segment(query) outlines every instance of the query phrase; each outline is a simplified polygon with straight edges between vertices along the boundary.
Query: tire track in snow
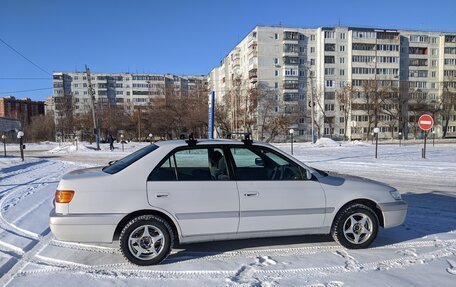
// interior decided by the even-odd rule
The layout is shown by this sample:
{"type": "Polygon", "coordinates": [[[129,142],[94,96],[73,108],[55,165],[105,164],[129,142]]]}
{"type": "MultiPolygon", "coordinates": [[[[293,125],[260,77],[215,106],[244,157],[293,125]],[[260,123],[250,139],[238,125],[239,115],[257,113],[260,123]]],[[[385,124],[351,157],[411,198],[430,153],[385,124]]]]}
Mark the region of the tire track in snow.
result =
{"type": "MultiPolygon", "coordinates": [[[[19,227],[14,224],[14,222],[10,222],[5,219],[3,212],[16,205],[20,201],[37,190],[41,189],[45,186],[51,184],[46,181],[55,178],[59,178],[55,175],[61,173],[61,170],[66,168],[66,164],[62,163],[56,170],[44,177],[40,178],[43,182],[37,182],[36,185],[38,186],[28,186],[24,188],[18,187],[14,189],[5,195],[0,199],[0,227],[5,230],[10,231],[31,239],[38,240],[40,239],[40,234],[35,233],[19,227]],[[5,207],[5,203],[12,199],[14,197],[14,202],[5,207]]],[[[27,212],[34,211],[31,209],[21,215],[17,220],[28,214],[27,212]]],[[[51,164],[58,164],[58,162],[54,162],[51,164]]],[[[38,205],[35,205],[34,208],[38,208],[38,205]]]]}
{"type": "MultiPolygon", "coordinates": [[[[19,272],[19,276],[36,275],[59,272],[66,273],[80,272],[97,277],[116,278],[132,278],[165,279],[169,278],[176,279],[188,279],[205,277],[205,279],[211,278],[218,279],[226,277],[233,278],[239,273],[242,268],[235,270],[184,270],[180,271],[170,270],[131,269],[123,268],[116,268],[106,269],[104,265],[98,266],[89,266],[82,264],[77,264],[43,256],[39,256],[33,263],[44,265],[48,265],[50,268],[23,271],[19,272]],[[49,263],[54,264],[54,266],[49,266],[49,263]]],[[[314,277],[324,277],[329,273],[333,274],[350,272],[373,271],[378,271],[386,269],[391,269],[402,268],[419,264],[429,263],[435,260],[451,256],[456,254],[456,248],[444,248],[420,254],[416,256],[403,256],[391,259],[363,263],[359,263],[359,268],[355,269],[347,269],[345,265],[339,265],[319,267],[298,268],[284,269],[264,269],[256,268],[249,273],[249,276],[254,276],[258,279],[267,279],[271,276],[280,276],[281,279],[288,278],[293,278],[297,276],[314,277]]],[[[266,265],[258,267],[268,267],[266,265]]]]}
{"type": "Polygon", "coordinates": [[[34,184],[21,185],[11,188],[3,193],[3,196],[0,200],[0,227],[5,232],[9,232],[16,236],[21,236],[32,240],[25,250],[6,242],[0,241],[0,245],[12,251],[18,255],[16,261],[8,267],[9,269],[0,279],[0,286],[6,286],[31,260],[47,246],[52,238],[50,233],[44,236],[28,230],[18,227],[15,223],[25,216],[31,213],[50,198],[46,197],[17,217],[11,223],[4,217],[3,212],[17,205],[22,200],[40,190],[44,187],[52,183],[52,180],[56,180],[60,178],[63,173],[67,171],[70,164],[62,161],[52,161],[51,163],[43,165],[38,165],[36,168],[30,169],[23,173],[18,172],[16,176],[26,177],[31,172],[40,169],[48,169],[52,166],[52,170],[47,172],[46,176],[33,180],[34,184]],[[6,207],[4,203],[9,203],[6,207]]]}

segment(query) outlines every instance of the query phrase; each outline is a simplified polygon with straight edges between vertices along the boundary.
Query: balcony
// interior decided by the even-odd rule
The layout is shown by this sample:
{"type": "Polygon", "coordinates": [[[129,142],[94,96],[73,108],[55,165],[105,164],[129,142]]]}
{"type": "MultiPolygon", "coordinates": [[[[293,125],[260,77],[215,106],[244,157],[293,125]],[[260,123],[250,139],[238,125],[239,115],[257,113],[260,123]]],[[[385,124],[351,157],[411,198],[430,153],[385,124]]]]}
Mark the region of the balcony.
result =
{"type": "Polygon", "coordinates": [[[297,93],[288,93],[288,92],[283,94],[283,100],[286,102],[292,102],[299,101],[299,94],[297,93]]]}
{"type": "Polygon", "coordinates": [[[256,83],[257,81],[257,69],[255,68],[250,70],[249,71],[249,77],[250,83],[256,83]]]}
{"type": "Polygon", "coordinates": [[[299,50],[297,44],[296,47],[292,46],[286,46],[289,44],[285,44],[287,45],[284,45],[283,56],[286,57],[298,57],[299,55],[299,50]]]}
{"type": "Polygon", "coordinates": [[[283,88],[287,90],[297,90],[299,89],[299,85],[298,81],[289,80],[285,80],[283,84],[283,88]]]}

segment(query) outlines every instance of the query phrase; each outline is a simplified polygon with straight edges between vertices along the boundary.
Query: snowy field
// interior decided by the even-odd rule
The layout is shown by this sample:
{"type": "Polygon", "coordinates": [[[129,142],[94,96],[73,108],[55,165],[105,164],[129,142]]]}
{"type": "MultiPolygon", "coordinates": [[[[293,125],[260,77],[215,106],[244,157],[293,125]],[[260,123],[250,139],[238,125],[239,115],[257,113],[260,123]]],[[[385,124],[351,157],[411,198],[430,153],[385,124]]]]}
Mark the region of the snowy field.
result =
{"type": "MultiPolygon", "coordinates": [[[[121,256],[116,243],[111,245],[97,245],[68,243],[55,240],[49,230],[48,217],[57,183],[63,174],[75,169],[104,164],[111,160],[118,159],[146,144],[127,143],[123,153],[119,143],[111,153],[107,144],[102,144],[102,151],[95,151],[94,146],[81,142],[77,148],[73,145],[60,146],[55,143],[27,144],[25,163],[17,159],[17,147],[12,145],[7,148],[15,157],[0,157],[0,286],[236,286],[456,286],[456,144],[429,145],[426,159],[421,158],[421,145],[415,144],[402,146],[385,144],[379,145],[378,159],[374,158],[374,145],[360,142],[339,144],[328,140],[323,140],[314,145],[308,143],[294,144],[294,155],[305,163],[320,169],[361,176],[385,182],[397,188],[409,204],[409,210],[405,223],[399,227],[381,231],[372,247],[366,250],[348,250],[338,245],[328,236],[308,236],[216,242],[177,246],[169,258],[158,266],[140,267],[129,264],[121,256]]],[[[290,153],[290,144],[275,144],[290,153]]]]}

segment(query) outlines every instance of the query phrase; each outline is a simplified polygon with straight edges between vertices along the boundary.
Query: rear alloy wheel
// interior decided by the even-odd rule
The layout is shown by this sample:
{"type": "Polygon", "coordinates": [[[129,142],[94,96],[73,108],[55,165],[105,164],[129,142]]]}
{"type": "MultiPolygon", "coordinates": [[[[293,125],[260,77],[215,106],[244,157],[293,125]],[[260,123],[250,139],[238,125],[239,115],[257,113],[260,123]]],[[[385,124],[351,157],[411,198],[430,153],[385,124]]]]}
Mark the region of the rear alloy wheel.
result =
{"type": "Polygon", "coordinates": [[[131,263],[144,266],[157,264],[164,260],[170,253],[172,246],[172,239],[173,237],[172,230],[168,223],[162,219],[158,217],[150,215],[144,215],[135,218],[126,224],[121,233],[120,238],[120,245],[121,251],[125,258],[131,262],[131,263]]]}
{"type": "Polygon", "coordinates": [[[365,205],[359,204],[356,204],[349,206],[339,212],[335,219],[332,231],[333,238],[343,246],[350,249],[358,249],[367,248],[375,239],[378,233],[379,221],[374,211],[365,205]]]}

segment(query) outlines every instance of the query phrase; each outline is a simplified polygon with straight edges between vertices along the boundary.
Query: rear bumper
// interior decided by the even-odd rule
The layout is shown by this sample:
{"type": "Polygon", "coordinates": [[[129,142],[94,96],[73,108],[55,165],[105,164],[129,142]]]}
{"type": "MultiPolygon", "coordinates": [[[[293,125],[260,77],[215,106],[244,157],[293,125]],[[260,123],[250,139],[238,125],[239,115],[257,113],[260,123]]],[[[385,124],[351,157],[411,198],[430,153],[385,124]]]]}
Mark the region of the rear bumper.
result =
{"type": "Polygon", "coordinates": [[[384,203],[378,204],[378,205],[382,212],[384,221],[384,228],[389,228],[397,226],[402,224],[405,220],[406,215],[408,206],[406,202],[399,200],[399,201],[384,203]]]}
{"type": "Polygon", "coordinates": [[[126,214],[80,214],[64,215],[55,213],[54,208],[50,214],[50,228],[52,232],[58,240],[77,242],[98,242],[109,243],[113,241],[114,232],[118,224],[125,215],[126,214]]]}

